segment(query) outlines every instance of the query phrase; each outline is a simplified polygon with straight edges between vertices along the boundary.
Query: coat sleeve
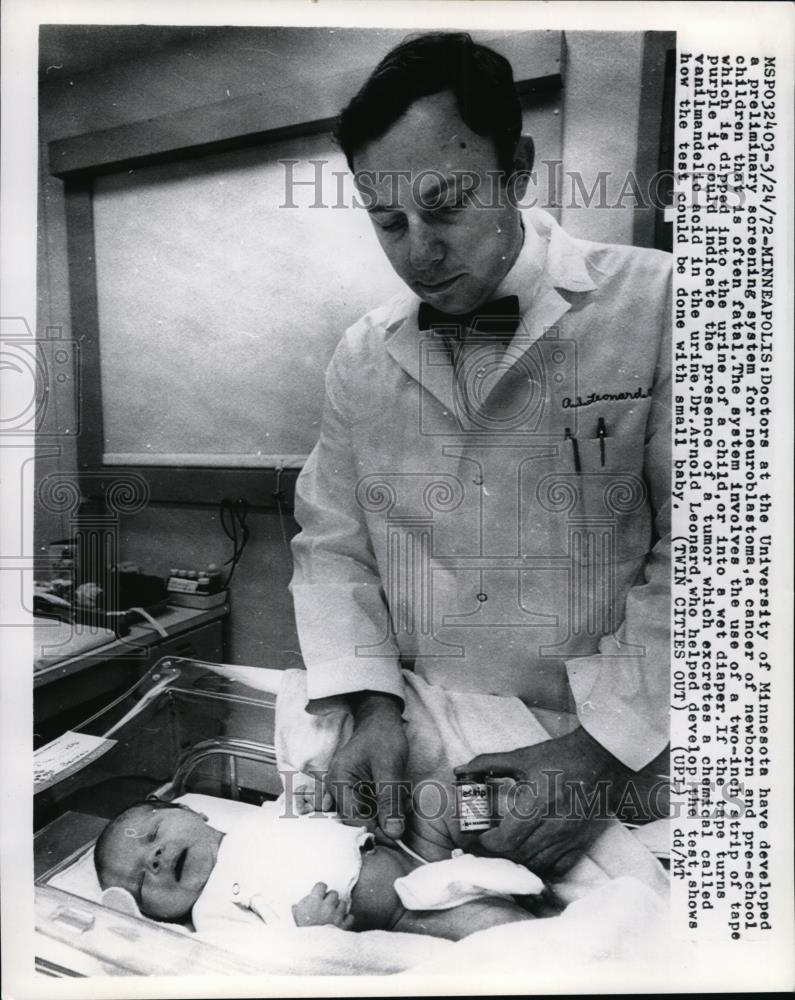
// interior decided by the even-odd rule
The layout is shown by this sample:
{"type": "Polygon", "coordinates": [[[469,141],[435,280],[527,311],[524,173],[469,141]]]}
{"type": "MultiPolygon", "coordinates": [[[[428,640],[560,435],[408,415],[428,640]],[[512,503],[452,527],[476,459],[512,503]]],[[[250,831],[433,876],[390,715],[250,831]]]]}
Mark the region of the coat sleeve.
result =
{"type": "Polygon", "coordinates": [[[290,588],[293,596],[298,634],[307,673],[307,695],[311,702],[364,690],[383,692],[403,698],[403,683],[399,663],[399,652],[390,630],[386,601],[364,514],[356,499],[357,478],[351,443],[351,420],[347,411],[351,397],[346,377],[352,363],[344,339],[335,353],[326,376],[326,395],[319,439],[296,483],[295,515],[301,530],[292,543],[294,570],[290,588]]]}
{"type": "Polygon", "coordinates": [[[644,473],[654,514],[654,545],[647,558],[642,578],[628,593],[624,619],[616,632],[601,639],[598,653],[566,662],[567,671],[581,726],[620,761],[637,772],[659,756],[669,742],[670,670],[671,460],[671,295],[669,275],[665,308],[661,309],[661,328],[652,399],[645,440],[644,473]],[[627,649],[634,648],[642,651],[627,656],[627,649]]]}

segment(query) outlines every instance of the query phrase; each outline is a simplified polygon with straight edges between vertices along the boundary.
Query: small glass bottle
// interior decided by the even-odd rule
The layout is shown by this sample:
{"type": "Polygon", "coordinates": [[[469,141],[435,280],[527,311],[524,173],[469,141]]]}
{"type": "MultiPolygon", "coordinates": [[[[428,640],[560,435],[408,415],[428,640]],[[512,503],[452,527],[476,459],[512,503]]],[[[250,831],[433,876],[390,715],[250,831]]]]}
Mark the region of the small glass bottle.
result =
{"type": "Polygon", "coordinates": [[[466,772],[458,775],[456,781],[456,795],[457,815],[460,832],[478,832],[487,830],[492,826],[491,786],[482,780],[475,774],[466,772]]]}

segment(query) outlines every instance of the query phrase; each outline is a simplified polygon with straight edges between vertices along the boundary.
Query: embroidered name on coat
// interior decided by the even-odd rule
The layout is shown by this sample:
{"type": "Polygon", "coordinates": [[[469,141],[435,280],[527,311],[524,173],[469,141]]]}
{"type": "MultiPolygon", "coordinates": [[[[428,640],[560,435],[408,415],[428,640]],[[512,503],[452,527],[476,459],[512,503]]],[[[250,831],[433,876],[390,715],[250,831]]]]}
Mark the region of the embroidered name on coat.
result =
{"type": "Polygon", "coordinates": [[[625,391],[617,393],[598,393],[592,392],[585,398],[578,395],[574,401],[571,397],[564,397],[562,400],[562,408],[566,409],[587,406],[597,402],[629,400],[647,398],[652,395],[652,388],[644,389],[639,387],[634,392],[630,391],[625,391]]]}

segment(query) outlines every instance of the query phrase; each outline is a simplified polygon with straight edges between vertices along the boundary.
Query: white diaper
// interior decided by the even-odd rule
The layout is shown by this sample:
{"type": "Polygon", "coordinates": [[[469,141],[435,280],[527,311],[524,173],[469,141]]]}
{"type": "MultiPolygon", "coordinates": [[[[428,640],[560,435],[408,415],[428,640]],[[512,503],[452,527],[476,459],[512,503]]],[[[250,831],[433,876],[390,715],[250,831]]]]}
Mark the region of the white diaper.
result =
{"type": "Polygon", "coordinates": [[[359,877],[362,864],[361,848],[373,838],[364,827],[346,825],[330,813],[315,813],[303,816],[281,817],[273,815],[258,815],[244,824],[235,824],[226,834],[220,846],[215,867],[193,910],[194,922],[198,928],[204,918],[230,904],[254,910],[267,924],[277,920],[293,924],[292,907],[308,894],[316,883],[322,882],[336,892],[349,910],[352,891],[359,877]]]}

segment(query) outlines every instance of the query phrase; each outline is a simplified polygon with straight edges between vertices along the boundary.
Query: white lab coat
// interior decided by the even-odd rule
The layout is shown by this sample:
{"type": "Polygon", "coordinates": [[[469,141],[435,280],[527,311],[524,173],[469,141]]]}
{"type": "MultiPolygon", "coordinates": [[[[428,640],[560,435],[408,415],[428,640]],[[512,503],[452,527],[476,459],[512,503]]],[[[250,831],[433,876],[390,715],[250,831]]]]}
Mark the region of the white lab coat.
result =
{"type": "Polygon", "coordinates": [[[599,742],[630,767],[641,769],[663,750],[668,740],[669,672],[670,438],[670,256],[657,251],[573,240],[543,211],[526,213],[523,251],[497,294],[519,293],[523,321],[508,346],[470,332],[456,360],[440,332],[417,329],[418,299],[408,292],[367,315],[347,331],[333,357],[326,378],[326,402],[319,441],[297,481],[295,514],[302,530],[293,543],[295,570],[291,586],[311,700],[367,689],[403,695],[401,665],[448,689],[517,695],[530,706],[577,713],[581,723],[599,742]],[[599,417],[607,436],[597,436],[599,417]]]}

